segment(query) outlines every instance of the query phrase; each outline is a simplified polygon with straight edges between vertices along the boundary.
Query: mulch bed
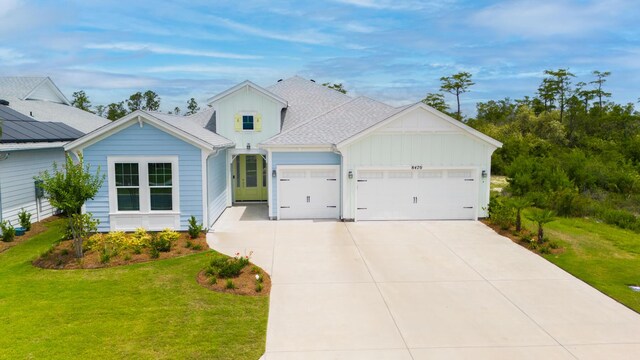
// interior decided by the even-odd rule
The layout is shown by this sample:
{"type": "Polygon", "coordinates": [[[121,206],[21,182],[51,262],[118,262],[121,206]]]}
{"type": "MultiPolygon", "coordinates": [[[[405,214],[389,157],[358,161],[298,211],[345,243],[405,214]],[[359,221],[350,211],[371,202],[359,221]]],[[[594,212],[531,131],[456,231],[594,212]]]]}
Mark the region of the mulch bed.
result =
{"type": "Polygon", "coordinates": [[[190,239],[188,234],[180,232],[180,237],[173,245],[169,252],[160,252],[158,258],[153,258],[150,256],[149,249],[144,249],[142,253],[138,254],[128,251],[124,252],[113,257],[106,263],[101,262],[99,251],[85,251],[82,259],[75,258],[72,240],[63,241],[58,244],[47,254],[33,261],[33,265],[39,267],[49,269],[89,269],[113,267],[157,260],[167,259],[197,253],[209,250],[206,240],[205,234],[201,234],[199,238],[195,239],[190,239]],[[193,246],[187,247],[188,240],[193,246]]]}
{"type": "Polygon", "coordinates": [[[227,289],[226,284],[227,280],[218,278],[215,284],[212,284],[210,280],[212,278],[205,274],[205,269],[199,272],[196,278],[198,283],[202,286],[213,291],[232,294],[250,296],[268,296],[271,289],[271,282],[270,277],[264,270],[260,269],[260,274],[263,279],[263,288],[260,292],[256,292],[256,273],[251,270],[256,266],[251,263],[243,269],[238,277],[231,279],[236,288],[234,289],[227,289]]]}
{"type": "MultiPolygon", "coordinates": [[[[497,233],[512,240],[515,243],[537,254],[542,255],[537,249],[532,249],[527,241],[522,240],[522,238],[514,233],[514,230],[509,229],[507,230],[502,229],[501,227],[493,223],[488,219],[480,219],[480,221],[491,228],[497,233]]],[[[554,249],[549,248],[550,254],[559,254],[564,252],[564,248],[560,248],[554,249]]],[[[528,230],[523,229],[524,232],[528,230]]],[[[534,233],[533,236],[537,236],[534,233]]]]}
{"type": "MultiPolygon", "coordinates": [[[[49,217],[38,222],[32,223],[31,229],[21,236],[16,236],[12,242],[4,242],[0,241],[0,253],[33,237],[47,230],[46,224],[61,218],[61,217],[56,215],[49,217]]],[[[15,226],[19,226],[18,224],[14,224],[15,226]]]]}

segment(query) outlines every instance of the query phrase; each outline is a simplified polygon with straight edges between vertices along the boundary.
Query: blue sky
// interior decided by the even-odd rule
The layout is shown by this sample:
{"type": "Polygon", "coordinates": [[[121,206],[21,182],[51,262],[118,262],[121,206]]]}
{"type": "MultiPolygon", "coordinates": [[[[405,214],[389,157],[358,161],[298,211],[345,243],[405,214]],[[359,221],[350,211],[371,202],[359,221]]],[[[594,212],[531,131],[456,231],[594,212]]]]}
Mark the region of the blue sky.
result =
{"type": "Polygon", "coordinates": [[[250,1],[198,0],[70,1],[39,1],[0,0],[0,74],[50,76],[69,97],[74,90],[84,89],[95,105],[122,100],[135,91],[152,89],[162,97],[162,110],[184,107],[187,99],[194,97],[202,104],[209,97],[247,78],[263,86],[296,74],[322,82],[342,82],[351,94],[369,96],[396,105],[418,101],[428,92],[438,92],[440,77],[460,71],[472,72],[476,85],[463,98],[463,111],[473,113],[476,101],[533,95],[545,69],[567,67],[578,76],[576,81],[591,81],[591,70],[612,71],[607,87],[616,102],[635,102],[640,96],[640,2],[629,0],[528,0],[498,1],[416,0],[250,1]]]}

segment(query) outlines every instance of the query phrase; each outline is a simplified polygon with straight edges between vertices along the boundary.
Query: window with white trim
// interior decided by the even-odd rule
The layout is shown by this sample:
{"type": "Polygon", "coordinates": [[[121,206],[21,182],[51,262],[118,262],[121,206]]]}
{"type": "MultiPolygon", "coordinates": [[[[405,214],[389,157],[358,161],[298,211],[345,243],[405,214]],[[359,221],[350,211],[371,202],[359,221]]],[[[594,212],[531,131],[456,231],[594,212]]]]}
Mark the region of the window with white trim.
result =
{"type": "Polygon", "coordinates": [[[117,207],[118,211],[139,211],[140,207],[139,169],[138,163],[115,163],[115,183],[117,194],[117,207]]]}
{"type": "Polygon", "coordinates": [[[254,129],[254,116],[252,115],[243,115],[242,118],[242,129],[245,131],[253,131],[254,129]]]}
{"type": "Polygon", "coordinates": [[[148,174],[150,194],[150,210],[172,210],[172,163],[148,163],[148,174]]]}
{"type": "Polygon", "coordinates": [[[179,189],[177,176],[178,172],[178,158],[173,156],[159,157],[122,157],[116,156],[109,160],[110,195],[111,211],[116,212],[160,213],[165,212],[179,212],[179,189]]]}

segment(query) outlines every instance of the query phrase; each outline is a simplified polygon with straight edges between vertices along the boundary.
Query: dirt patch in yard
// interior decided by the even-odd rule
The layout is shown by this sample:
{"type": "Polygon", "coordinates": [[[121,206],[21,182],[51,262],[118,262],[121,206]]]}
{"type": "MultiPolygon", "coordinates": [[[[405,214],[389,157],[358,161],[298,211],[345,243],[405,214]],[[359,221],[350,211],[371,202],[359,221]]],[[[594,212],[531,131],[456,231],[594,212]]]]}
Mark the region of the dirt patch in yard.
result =
{"type": "Polygon", "coordinates": [[[106,258],[100,251],[88,250],[84,252],[84,257],[80,259],[76,258],[74,254],[73,244],[71,240],[62,241],[54,246],[47,252],[33,262],[33,265],[39,267],[47,269],[93,269],[127,265],[137,263],[166,259],[197,253],[209,250],[206,240],[205,234],[201,234],[197,239],[191,239],[187,233],[181,232],[179,237],[172,245],[170,250],[165,252],[159,252],[157,258],[152,257],[152,251],[147,247],[141,249],[140,254],[128,249],[119,251],[106,258]]]}
{"type": "Polygon", "coordinates": [[[31,229],[21,236],[16,236],[12,242],[4,242],[0,241],[0,253],[7,250],[12,247],[21,243],[47,230],[47,224],[60,218],[58,215],[49,217],[38,222],[32,223],[31,229]]]}

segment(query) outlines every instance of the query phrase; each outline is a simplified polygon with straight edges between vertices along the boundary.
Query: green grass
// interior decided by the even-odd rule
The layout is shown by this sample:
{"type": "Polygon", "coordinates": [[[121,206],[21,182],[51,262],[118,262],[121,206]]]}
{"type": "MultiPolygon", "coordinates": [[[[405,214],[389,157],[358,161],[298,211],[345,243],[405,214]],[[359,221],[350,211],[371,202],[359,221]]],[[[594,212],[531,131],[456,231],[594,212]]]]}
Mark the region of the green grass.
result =
{"type": "MultiPolygon", "coordinates": [[[[566,250],[562,253],[555,255],[544,255],[545,258],[604,293],[640,313],[640,293],[629,290],[628,285],[640,285],[640,234],[588,219],[578,218],[559,218],[545,226],[545,235],[551,240],[557,241],[566,250]]],[[[527,220],[526,225],[529,229],[534,230],[533,224],[527,220]]]]}
{"type": "Polygon", "coordinates": [[[62,221],[51,222],[47,231],[0,254],[0,335],[0,359],[35,358],[60,359],[119,359],[123,358],[152,359],[186,358],[191,359],[258,359],[264,352],[269,299],[265,297],[246,297],[212,292],[198,285],[195,279],[197,272],[207,264],[208,252],[178,258],[106,269],[88,270],[45,270],[33,267],[30,262],[62,236],[62,221]]]}

